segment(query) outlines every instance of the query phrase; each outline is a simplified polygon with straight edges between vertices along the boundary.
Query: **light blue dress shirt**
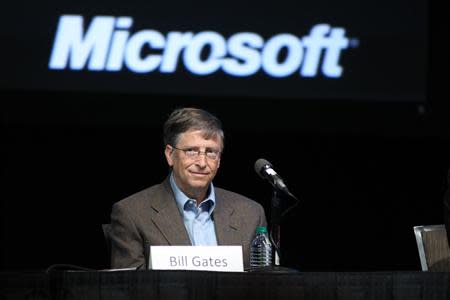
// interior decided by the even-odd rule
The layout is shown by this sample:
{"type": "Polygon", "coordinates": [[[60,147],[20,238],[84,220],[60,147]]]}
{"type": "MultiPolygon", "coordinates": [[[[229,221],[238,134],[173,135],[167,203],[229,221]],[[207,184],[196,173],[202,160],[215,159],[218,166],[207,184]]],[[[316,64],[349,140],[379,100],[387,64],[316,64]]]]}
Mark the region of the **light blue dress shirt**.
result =
{"type": "Polygon", "coordinates": [[[176,184],[172,173],[170,176],[170,183],[175,196],[176,202],[181,214],[183,217],[184,224],[190,239],[193,246],[217,246],[217,241],[215,231],[214,223],[211,217],[215,207],[215,198],[214,187],[212,183],[210,185],[209,194],[201,204],[197,207],[195,199],[191,199],[184,194],[178,187],[176,184]]]}

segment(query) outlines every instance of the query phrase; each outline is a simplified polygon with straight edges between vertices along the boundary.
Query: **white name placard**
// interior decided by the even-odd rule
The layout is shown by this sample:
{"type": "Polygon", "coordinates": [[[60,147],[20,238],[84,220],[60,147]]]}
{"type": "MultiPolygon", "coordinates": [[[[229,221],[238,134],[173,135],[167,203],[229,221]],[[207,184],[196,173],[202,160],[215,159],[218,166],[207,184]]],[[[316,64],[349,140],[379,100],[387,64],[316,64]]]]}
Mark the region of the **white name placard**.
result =
{"type": "Polygon", "coordinates": [[[150,246],[149,265],[148,263],[149,269],[158,270],[187,270],[210,271],[237,272],[243,272],[243,261],[242,246],[150,246]]]}

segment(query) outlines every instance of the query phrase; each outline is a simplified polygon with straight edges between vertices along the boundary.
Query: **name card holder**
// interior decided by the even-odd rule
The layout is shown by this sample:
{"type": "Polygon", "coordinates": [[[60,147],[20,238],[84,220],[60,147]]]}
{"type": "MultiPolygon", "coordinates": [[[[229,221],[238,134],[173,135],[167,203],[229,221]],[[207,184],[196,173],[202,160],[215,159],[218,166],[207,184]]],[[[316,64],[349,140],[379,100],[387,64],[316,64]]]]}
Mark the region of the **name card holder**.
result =
{"type": "Polygon", "coordinates": [[[186,270],[209,271],[234,272],[244,272],[243,263],[242,246],[150,246],[148,268],[154,270],[186,270]]]}

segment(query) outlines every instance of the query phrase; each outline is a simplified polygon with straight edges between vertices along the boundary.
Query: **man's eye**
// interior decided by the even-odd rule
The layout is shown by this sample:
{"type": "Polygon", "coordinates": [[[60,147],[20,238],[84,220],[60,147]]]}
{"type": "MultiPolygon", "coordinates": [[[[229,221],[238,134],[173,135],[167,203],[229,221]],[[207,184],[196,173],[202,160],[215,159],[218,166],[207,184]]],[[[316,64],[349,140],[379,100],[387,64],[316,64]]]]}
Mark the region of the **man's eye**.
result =
{"type": "Polygon", "coordinates": [[[206,153],[207,156],[214,159],[218,156],[218,151],[212,150],[207,150],[206,153]]]}
{"type": "Polygon", "coordinates": [[[198,151],[191,149],[187,149],[186,152],[187,155],[195,155],[198,151]]]}

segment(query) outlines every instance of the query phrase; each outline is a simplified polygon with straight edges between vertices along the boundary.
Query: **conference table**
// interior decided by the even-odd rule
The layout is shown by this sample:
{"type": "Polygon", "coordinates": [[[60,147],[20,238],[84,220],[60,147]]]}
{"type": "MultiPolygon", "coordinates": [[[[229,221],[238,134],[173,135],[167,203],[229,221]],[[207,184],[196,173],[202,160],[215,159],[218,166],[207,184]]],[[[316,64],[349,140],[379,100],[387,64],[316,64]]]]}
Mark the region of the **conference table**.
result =
{"type": "Polygon", "coordinates": [[[396,299],[413,300],[417,299],[450,300],[450,272],[393,271],[379,272],[228,272],[131,270],[107,271],[77,271],[55,270],[50,272],[40,271],[20,271],[0,272],[0,299],[128,299],[150,299],[179,300],[190,299],[194,300],[209,299],[245,300],[256,299],[371,299],[377,300],[396,299]]]}

